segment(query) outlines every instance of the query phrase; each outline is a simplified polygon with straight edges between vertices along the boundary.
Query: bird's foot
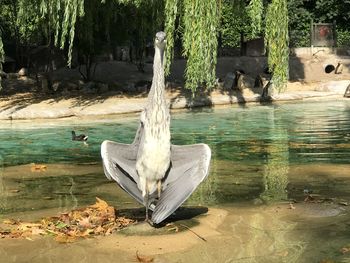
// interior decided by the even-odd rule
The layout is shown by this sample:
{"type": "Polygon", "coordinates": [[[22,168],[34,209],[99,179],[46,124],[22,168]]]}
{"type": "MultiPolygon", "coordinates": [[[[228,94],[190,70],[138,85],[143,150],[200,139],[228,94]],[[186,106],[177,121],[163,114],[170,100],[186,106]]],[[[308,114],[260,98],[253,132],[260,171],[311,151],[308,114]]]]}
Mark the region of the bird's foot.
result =
{"type": "Polygon", "coordinates": [[[145,218],[144,222],[148,223],[149,225],[153,227],[154,226],[154,222],[150,219],[149,218],[145,218]]]}

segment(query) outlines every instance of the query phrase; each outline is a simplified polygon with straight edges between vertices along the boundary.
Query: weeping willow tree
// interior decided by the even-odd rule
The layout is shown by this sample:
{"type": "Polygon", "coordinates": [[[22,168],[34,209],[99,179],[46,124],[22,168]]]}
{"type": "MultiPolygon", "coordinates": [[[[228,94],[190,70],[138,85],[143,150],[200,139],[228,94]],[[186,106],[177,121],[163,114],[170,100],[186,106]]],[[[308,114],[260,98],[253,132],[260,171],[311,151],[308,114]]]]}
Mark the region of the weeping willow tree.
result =
{"type": "Polygon", "coordinates": [[[264,11],[263,5],[263,1],[261,0],[251,0],[248,6],[247,7],[247,13],[251,21],[251,34],[253,38],[256,37],[261,33],[262,29],[262,25],[263,9],[264,11]]]}
{"type": "Polygon", "coordinates": [[[166,18],[165,25],[165,30],[167,34],[166,67],[166,72],[169,73],[169,68],[173,55],[175,24],[179,6],[181,11],[180,18],[181,22],[179,24],[182,36],[183,54],[187,61],[185,76],[186,83],[185,87],[191,89],[194,93],[199,86],[213,87],[215,80],[215,71],[217,60],[217,34],[219,22],[219,7],[216,0],[166,0],[165,11],[166,18]]]}
{"type": "Polygon", "coordinates": [[[183,54],[187,59],[186,72],[185,70],[186,87],[194,91],[195,91],[199,84],[204,84],[208,87],[214,86],[216,75],[215,73],[217,61],[217,32],[219,17],[218,7],[216,0],[184,0],[184,14],[183,21],[184,25],[183,44],[183,54]]]}
{"type": "Polygon", "coordinates": [[[173,59],[174,53],[174,48],[175,26],[176,20],[178,13],[178,0],[166,0],[165,7],[165,12],[166,16],[165,21],[165,30],[167,35],[166,56],[166,60],[165,71],[166,75],[169,75],[170,71],[170,65],[173,59]]]}
{"type": "Polygon", "coordinates": [[[84,15],[84,0],[41,0],[40,9],[42,17],[47,17],[48,25],[48,33],[50,38],[51,32],[54,32],[54,42],[56,46],[60,46],[63,50],[68,42],[68,65],[71,65],[73,47],[75,32],[75,28],[76,22],[78,17],[84,15]]]}
{"type": "MultiPolygon", "coordinates": [[[[6,62],[5,61],[5,56],[3,46],[2,38],[1,29],[0,30],[0,74],[2,70],[2,63],[6,62]]],[[[2,89],[1,80],[1,73],[0,76],[0,90],[2,89]]]]}
{"type": "Polygon", "coordinates": [[[265,44],[268,49],[268,66],[272,74],[272,82],[277,90],[280,92],[285,90],[289,75],[288,58],[289,60],[289,47],[288,24],[288,19],[287,0],[272,0],[268,7],[266,16],[265,37],[265,44]]]}
{"type": "MultiPolygon", "coordinates": [[[[173,57],[174,43],[176,39],[181,40],[183,56],[188,60],[185,72],[186,87],[194,91],[200,86],[213,87],[216,76],[215,72],[217,61],[218,33],[220,25],[222,0],[96,0],[92,1],[78,0],[35,0],[31,1],[23,0],[5,0],[7,6],[13,5],[14,17],[20,17],[17,21],[12,21],[9,25],[15,22],[23,27],[21,30],[18,26],[14,31],[18,36],[20,32],[27,33],[31,31],[23,26],[33,23],[38,25],[32,29],[43,28],[48,44],[52,44],[66,50],[68,55],[68,66],[72,63],[73,44],[81,43],[85,39],[90,39],[89,46],[93,47],[95,39],[101,36],[91,34],[96,31],[102,32],[106,31],[107,42],[112,38],[118,25],[101,27],[101,23],[108,25],[110,19],[114,19],[118,16],[123,17],[124,24],[122,29],[135,38],[134,42],[139,43],[144,46],[147,41],[151,41],[153,35],[156,31],[164,29],[167,34],[166,67],[167,75],[170,71],[170,67],[173,57]],[[133,10],[131,16],[122,14],[124,5],[129,10],[133,10]],[[86,8],[103,10],[100,13],[86,8]],[[99,19],[90,19],[97,14],[99,19]],[[86,28],[79,27],[85,24],[86,28]]],[[[286,0],[272,0],[268,7],[266,17],[265,38],[268,49],[268,59],[269,67],[273,73],[273,81],[277,87],[284,87],[288,77],[288,22],[286,0]]],[[[250,0],[248,7],[244,6],[245,0],[232,0],[232,6],[238,1],[243,13],[248,14],[251,22],[251,34],[255,36],[264,31],[262,24],[264,0],[250,0]]],[[[122,43],[117,42],[113,45],[122,43]]]]}

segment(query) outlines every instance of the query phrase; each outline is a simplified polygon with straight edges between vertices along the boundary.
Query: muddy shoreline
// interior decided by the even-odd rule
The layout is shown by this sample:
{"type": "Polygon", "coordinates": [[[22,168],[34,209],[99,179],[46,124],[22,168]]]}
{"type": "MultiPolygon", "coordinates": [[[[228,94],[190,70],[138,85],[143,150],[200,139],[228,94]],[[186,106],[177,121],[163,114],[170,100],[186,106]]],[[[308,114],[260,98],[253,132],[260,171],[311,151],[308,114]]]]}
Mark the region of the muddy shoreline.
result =
{"type": "MultiPolygon", "coordinates": [[[[147,94],[136,96],[129,96],[115,95],[91,97],[67,98],[68,97],[50,98],[38,98],[28,92],[23,94],[15,95],[0,98],[0,120],[51,119],[79,117],[94,117],[106,115],[137,113],[143,110],[147,98],[147,94]]],[[[344,99],[343,95],[349,81],[343,81],[339,85],[339,89],[322,88],[324,84],[315,84],[309,85],[297,83],[293,83],[289,84],[286,92],[274,95],[267,100],[262,100],[260,95],[249,90],[242,92],[224,92],[215,90],[209,94],[192,99],[178,91],[168,91],[167,96],[168,102],[172,110],[186,109],[198,107],[213,107],[236,104],[258,103],[264,103],[268,102],[275,103],[289,101],[303,101],[310,100],[315,101],[327,99],[330,100],[340,100],[344,99]]]]}

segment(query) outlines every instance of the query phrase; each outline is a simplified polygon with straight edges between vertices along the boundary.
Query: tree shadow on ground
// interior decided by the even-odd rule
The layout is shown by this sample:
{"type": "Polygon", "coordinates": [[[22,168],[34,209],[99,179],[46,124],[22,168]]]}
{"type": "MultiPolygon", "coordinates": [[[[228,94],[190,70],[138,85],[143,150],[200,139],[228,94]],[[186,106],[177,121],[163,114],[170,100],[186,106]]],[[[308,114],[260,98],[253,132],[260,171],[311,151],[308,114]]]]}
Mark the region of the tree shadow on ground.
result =
{"type": "Polygon", "coordinates": [[[180,87],[178,84],[169,82],[167,85],[167,91],[174,95],[171,96],[170,101],[170,109],[183,108],[192,109],[190,108],[204,107],[202,106],[208,107],[212,107],[213,105],[211,94],[211,91],[199,87],[194,94],[191,90],[184,88],[182,88],[183,84],[180,87]]]}
{"type": "Polygon", "coordinates": [[[89,95],[69,94],[71,95],[53,94],[48,94],[28,92],[24,92],[22,93],[18,93],[10,95],[6,94],[0,94],[0,100],[9,101],[0,111],[4,111],[12,109],[12,113],[23,109],[33,104],[38,104],[44,101],[46,101],[48,105],[56,103],[63,100],[67,100],[71,99],[72,103],[70,107],[74,107],[78,106],[81,107],[85,107],[104,102],[109,96],[107,95],[99,95],[95,96],[89,95]]]}
{"type": "MultiPolygon", "coordinates": [[[[178,87],[178,85],[172,86],[172,84],[168,84],[168,89],[171,93],[176,95],[171,97],[170,102],[170,108],[173,109],[179,108],[181,107],[190,109],[195,108],[204,107],[211,108],[215,105],[233,104],[237,104],[243,107],[248,103],[247,99],[241,91],[232,89],[226,90],[220,87],[216,87],[211,89],[198,88],[195,93],[188,89],[178,87]],[[214,102],[212,97],[216,94],[225,96],[219,101],[214,102]]],[[[249,89],[249,94],[260,95],[263,89],[256,89],[252,88],[254,89],[249,89]]],[[[265,99],[258,99],[255,101],[265,101],[265,99]]],[[[248,100],[252,102],[252,99],[248,100]]]]}
{"type": "Polygon", "coordinates": [[[80,90],[66,90],[42,92],[40,88],[37,87],[35,80],[26,78],[27,79],[10,79],[12,80],[5,79],[2,84],[3,88],[0,92],[0,101],[4,102],[0,110],[0,112],[10,110],[12,114],[29,106],[34,104],[38,104],[45,101],[48,106],[52,105],[61,101],[65,101],[70,100],[70,108],[79,107],[83,108],[102,103],[110,97],[116,97],[121,99],[138,98],[143,98],[148,96],[148,90],[129,92],[124,92],[117,89],[104,92],[97,92],[90,94],[86,94],[80,90]]]}

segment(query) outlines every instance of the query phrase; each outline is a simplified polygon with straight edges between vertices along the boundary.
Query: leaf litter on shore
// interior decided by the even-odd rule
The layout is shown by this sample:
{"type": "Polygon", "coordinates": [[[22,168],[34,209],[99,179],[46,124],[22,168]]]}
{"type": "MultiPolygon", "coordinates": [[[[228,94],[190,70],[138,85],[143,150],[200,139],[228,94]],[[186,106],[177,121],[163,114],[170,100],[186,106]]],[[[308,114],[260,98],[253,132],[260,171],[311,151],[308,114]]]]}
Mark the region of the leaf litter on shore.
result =
{"type": "Polygon", "coordinates": [[[70,211],[69,213],[63,213],[58,216],[41,219],[39,222],[23,222],[19,220],[9,219],[3,220],[3,224],[7,225],[7,229],[2,229],[0,226],[0,238],[24,238],[31,239],[31,237],[41,235],[51,235],[55,237],[55,240],[61,243],[67,243],[76,241],[79,238],[84,238],[99,235],[108,235],[125,227],[136,222],[136,220],[124,217],[118,217],[114,208],[105,201],[97,197],[96,198],[97,200],[95,204],[82,208],[70,211]]]}

